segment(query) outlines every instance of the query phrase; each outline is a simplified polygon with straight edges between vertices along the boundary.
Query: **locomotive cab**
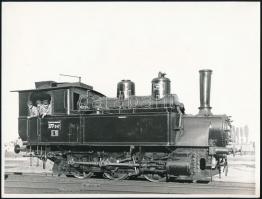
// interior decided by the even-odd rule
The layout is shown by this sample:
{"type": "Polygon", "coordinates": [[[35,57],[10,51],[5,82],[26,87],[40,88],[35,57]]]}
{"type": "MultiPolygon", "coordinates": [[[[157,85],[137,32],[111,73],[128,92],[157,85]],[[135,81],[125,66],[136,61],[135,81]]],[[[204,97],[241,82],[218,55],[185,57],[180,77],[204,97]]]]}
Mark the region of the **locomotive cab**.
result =
{"type": "Polygon", "coordinates": [[[59,83],[52,81],[45,81],[41,82],[35,82],[35,89],[26,90],[22,90],[12,91],[19,93],[19,110],[18,127],[18,131],[20,138],[24,141],[39,141],[38,137],[40,136],[41,126],[44,120],[50,116],[55,117],[78,114],[83,111],[86,113],[91,112],[88,104],[88,100],[95,99],[99,97],[103,97],[104,95],[94,90],[93,90],[92,86],[87,85],[80,82],[72,83],[59,83]],[[38,113],[37,116],[30,116],[28,105],[28,101],[32,102],[33,107],[37,108],[37,101],[44,102],[42,101],[47,101],[50,108],[50,112],[44,117],[38,113]]]}

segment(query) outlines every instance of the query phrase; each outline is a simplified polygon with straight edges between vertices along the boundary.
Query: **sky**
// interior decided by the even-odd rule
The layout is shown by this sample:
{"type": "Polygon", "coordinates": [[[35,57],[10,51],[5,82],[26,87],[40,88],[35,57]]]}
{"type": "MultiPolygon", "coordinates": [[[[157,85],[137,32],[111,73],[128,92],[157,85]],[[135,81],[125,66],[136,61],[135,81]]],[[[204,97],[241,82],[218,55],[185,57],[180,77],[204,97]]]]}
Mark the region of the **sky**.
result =
{"type": "Polygon", "coordinates": [[[159,71],[165,72],[171,81],[171,93],[177,94],[180,101],[184,103],[187,114],[197,114],[199,105],[199,69],[213,69],[211,88],[211,105],[213,114],[226,114],[232,116],[233,125],[239,127],[249,125],[251,140],[259,140],[260,124],[260,6],[258,2],[167,2],[44,2],[40,3],[26,2],[3,2],[2,7],[2,128],[2,137],[6,142],[18,138],[18,93],[12,93],[11,90],[28,89],[34,88],[34,82],[51,80],[56,81],[77,81],[77,79],[59,76],[60,73],[81,76],[83,82],[109,97],[116,97],[116,84],[123,79],[131,79],[136,85],[136,95],[151,95],[151,80],[156,77],[159,71]]]}

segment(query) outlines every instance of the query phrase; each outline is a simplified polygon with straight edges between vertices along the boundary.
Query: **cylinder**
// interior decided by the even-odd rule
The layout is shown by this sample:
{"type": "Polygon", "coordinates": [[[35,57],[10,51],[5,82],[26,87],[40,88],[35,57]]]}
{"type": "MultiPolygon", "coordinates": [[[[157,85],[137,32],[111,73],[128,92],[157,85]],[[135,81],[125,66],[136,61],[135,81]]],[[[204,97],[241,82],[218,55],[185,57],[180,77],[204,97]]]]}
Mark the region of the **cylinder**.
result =
{"type": "Polygon", "coordinates": [[[190,164],[189,162],[185,162],[180,160],[181,161],[167,161],[166,165],[167,173],[173,175],[190,175],[191,173],[190,168],[190,164]]]}
{"type": "Polygon", "coordinates": [[[211,82],[211,78],[212,70],[207,69],[205,70],[201,70],[199,71],[200,75],[200,101],[199,114],[207,115],[211,115],[212,113],[211,114],[210,98],[211,82]]]}
{"type": "Polygon", "coordinates": [[[159,72],[158,77],[153,79],[152,82],[152,93],[151,93],[153,98],[156,99],[160,99],[170,94],[170,80],[164,76],[167,74],[159,72]]]}
{"type": "Polygon", "coordinates": [[[122,99],[126,99],[130,97],[131,96],[135,95],[135,86],[134,82],[133,82],[130,80],[123,80],[117,84],[117,98],[122,99]]]}

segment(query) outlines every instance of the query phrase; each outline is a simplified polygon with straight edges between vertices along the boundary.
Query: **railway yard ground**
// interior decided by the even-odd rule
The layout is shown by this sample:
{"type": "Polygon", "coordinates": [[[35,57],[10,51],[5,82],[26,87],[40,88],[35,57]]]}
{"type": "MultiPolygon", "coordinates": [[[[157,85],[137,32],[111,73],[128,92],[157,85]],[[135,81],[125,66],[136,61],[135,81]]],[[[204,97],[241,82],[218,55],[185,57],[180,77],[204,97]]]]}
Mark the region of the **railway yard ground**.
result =
{"type": "Polygon", "coordinates": [[[213,177],[213,181],[209,183],[195,183],[183,182],[185,183],[171,181],[158,183],[149,182],[142,178],[131,180],[116,181],[100,178],[81,179],[52,176],[52,163],[47,161],[46,169],[42,169],[42,162],[39,160],[39,166],[37,166],[37,160],[33,158],[32,161],[32,166],[30,166],[30,159],[19,155],[6,155],[4,166],[5,170],[4,190],[3,192],[7,197],[11,194],[20,194],[19,197],[23,194],[85,194],[93,194],[112,194],[117,197],[117,194],[132,194],[136,195],[139,194],[146,197],[149,194],[172,194],[172,196],[181,195],[188,195],[193,196],[201,194],[201,196],[215,196],[213,197],[222,196],[227,197],[239,195],[250,196],[254,196],[260,194],[260,190],[256,190],[255,177],[255,155],[236,155],[234,158],[231,154],[228,159],[229,168],[227,177],[223,172],[221,178],[217,175],[213,177]]]}

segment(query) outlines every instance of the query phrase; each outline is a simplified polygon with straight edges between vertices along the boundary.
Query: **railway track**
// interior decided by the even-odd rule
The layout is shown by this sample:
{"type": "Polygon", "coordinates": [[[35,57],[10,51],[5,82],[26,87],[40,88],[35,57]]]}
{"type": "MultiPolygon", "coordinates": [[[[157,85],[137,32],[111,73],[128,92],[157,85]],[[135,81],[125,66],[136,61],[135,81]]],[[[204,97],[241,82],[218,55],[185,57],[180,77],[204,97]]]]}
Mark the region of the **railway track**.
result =
{"type": "Polygon", "coordinates": [[[131,180],[115,181],[99,178],[93,178],[81,180],[73,178],[52,176],[51,174],[41,174],[5,173],[6,178],[4,182],[4,194],[49,194],[47,193],[65,194],[79,193],[106,194],[116,193],[123,194],[213,194],[242,195],[255,195],[255,183],[216,182],[212,182],[207,184],[195,183],[188,183],[169,182],[155,183],[146,181],[142,179],[131,180]]]}

